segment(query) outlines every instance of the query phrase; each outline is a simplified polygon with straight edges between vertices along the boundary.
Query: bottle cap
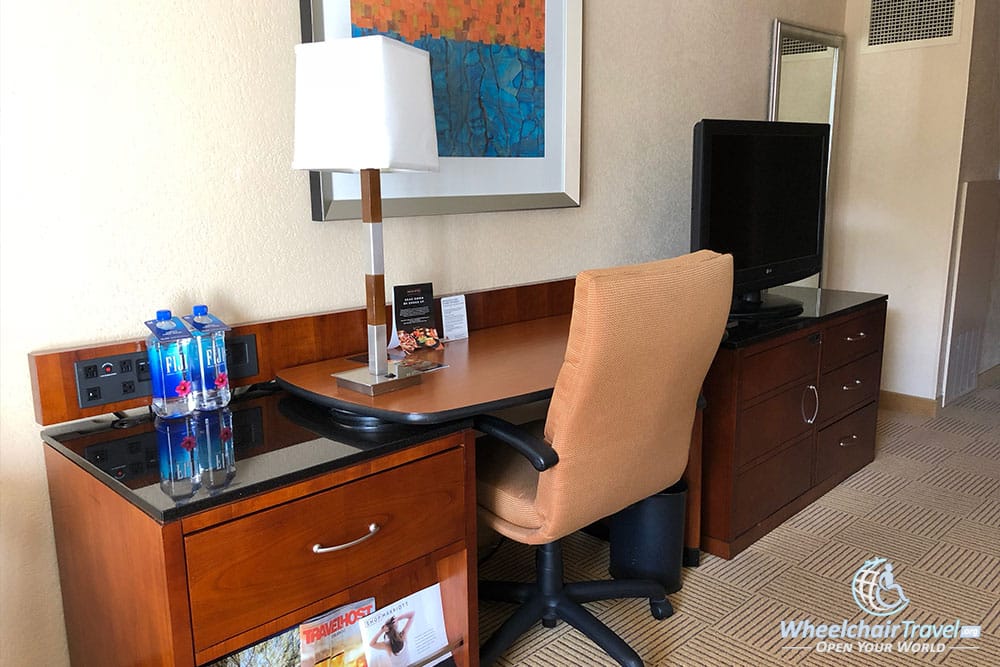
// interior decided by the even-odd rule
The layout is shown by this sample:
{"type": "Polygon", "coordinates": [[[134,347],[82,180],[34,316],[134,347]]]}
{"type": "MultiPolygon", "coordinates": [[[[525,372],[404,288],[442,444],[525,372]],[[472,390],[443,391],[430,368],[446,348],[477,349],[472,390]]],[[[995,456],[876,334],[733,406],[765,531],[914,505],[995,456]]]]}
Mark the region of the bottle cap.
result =
{"type": "Polygon", "coordinates": [[[156,313],[156,317],[157,321],[163,321],[172,319],[172,312],[169,310],[158,310],[156,313]]]}
{"type": "Polygon", "coordinates": [[[208,309],[207,305],[194,305],[193,308],[193,315],[197,317],[198,316],[204,316],[208,314],[208,309]]]}

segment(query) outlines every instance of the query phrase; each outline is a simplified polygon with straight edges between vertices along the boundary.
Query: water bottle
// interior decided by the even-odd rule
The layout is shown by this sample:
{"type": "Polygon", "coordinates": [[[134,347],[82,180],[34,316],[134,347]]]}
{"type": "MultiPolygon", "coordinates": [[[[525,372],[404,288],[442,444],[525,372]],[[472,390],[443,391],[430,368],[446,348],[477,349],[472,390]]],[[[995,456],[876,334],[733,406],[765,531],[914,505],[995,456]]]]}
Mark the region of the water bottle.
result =
{"type": "Polygon", "coordinates": [[[201,486],[201,474],[197,459],[197,440],[194,419],[190,416],[168,419],[159,417],[155,418],[155,428],[157,436],[160,477],[160,486],[164,493],[176,500],[187,499],[194,495],[201,486]]]}
{"type": "Polygon", "coordinates": [[[197,441],[198,462],[202,485],[211,495],[229,485],[236,473],[232,422],[233,416],[229,408],[195,413],[194,417],[197,441]]]}
{"type": "Polygon", "coordinates": [[[195,397],[193,393],[189,363],[191,356],[191,336],[181,320],[173,317],[170,310],[161,310],[156,312],[156,319],[145,323],[153,333],[147,338],[146,345],[152,388],[152,408],[157,415],[163,417],[176,417],[190,414],[195,407],[195,397]]]}
{"type": "Polygon", "coordinates": [[[225,331],[230,328],[209,313],[207,305],[195,305],[191,315],[184,318],[190,327],[193,338],[194,357],[192,371],[193,390],[196,397],[195,404],[197,410],[211,410],[221,408],[229,404],[231,395],[226,362],[225,331]]]}

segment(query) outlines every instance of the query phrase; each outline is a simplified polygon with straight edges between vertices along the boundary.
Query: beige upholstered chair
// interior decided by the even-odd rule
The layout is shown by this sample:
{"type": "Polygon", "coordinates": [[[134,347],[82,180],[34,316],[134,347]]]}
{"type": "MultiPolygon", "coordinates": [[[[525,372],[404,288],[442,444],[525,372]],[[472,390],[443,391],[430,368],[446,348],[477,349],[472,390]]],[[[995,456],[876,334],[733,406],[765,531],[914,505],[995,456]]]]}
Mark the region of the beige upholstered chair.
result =
{"type": "Polygon", "coordinates": [[[523,604],[482,647],[481,660],[485,666],[495,661],[513,642],[539,619],[550,628],[561,618],[577,628],[623,665],[642,665],[640,658],[628,645],[581,606],[580,602],[626,597],[649,597],[653,616],[661,620],[673,613],[661,584],[650,581],[614,581],[563,583],[559,539],[676,483],[684,473],[699,391],[724,332],[732,294],[732,258],[706,250],[672,259],[579,273],[567,348],[541,434],[540,424],[517,427],[489,415],[476,419],[476,428],[486,434],[477,447],[479,520],[512,540],[539,546],[536,555],[536,583],[481,582],[480,596],[523,604]]]}

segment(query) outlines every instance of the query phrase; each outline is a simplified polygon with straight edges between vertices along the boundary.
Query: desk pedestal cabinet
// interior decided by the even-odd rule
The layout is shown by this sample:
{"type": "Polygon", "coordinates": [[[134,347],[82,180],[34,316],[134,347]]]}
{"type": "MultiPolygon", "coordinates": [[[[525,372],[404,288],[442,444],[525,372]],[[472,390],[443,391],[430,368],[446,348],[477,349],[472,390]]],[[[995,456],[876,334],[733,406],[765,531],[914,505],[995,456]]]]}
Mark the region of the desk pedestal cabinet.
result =
{"type": "Polygon", "coordinates": [[[440,581],[447,634],[458,665],[476,665],[475,561],[466,544],[474,544],[474,503],[471,452],[472,432],[464,430],[217,506],[160,523],[52,446],[45,449],[68,638],[73,665],[192,665],[208,663],[338,606],[374,595],[379,607],[440,581]],[[358,524],[378,523],[382,529],[372,539],[335,553],[313,554],[312,544],[341,544],[357,539],[358,524]]]}
{"type": "Polygon", "coordinates": [[[740,325],[720,349],[706,379],[703,442],[703,485],[702,550],[729,559],[873,459],[886,307],[886,296],[801,288],[774,290],[805,302],[804,315],[789,321],[740,325]]]}

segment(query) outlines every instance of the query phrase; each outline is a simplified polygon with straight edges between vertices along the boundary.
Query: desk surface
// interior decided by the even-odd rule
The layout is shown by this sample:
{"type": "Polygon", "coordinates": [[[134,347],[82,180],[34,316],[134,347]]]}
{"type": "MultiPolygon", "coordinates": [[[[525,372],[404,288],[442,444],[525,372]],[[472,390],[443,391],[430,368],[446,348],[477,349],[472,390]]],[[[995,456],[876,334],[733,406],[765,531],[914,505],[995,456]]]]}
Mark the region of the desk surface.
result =
{"type": "Polygon", "coordinates": [[[276,378],[287,391],[319,404],[381,418],[387,421],[420,424],[437,424],[545,399],[551,396],[565,353],[569,330],[570,315],[537,319],[475,331],[469,339],[446,343],[445,350],[421,352],[419,356],[446,364],[445,368],[422,374],[421,384],[373,397],[337,386],[333,373],[356,368],[362,364],[346,358],[323,361],[279,371],[276,378]]]}

